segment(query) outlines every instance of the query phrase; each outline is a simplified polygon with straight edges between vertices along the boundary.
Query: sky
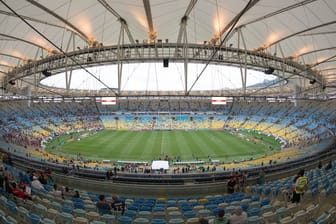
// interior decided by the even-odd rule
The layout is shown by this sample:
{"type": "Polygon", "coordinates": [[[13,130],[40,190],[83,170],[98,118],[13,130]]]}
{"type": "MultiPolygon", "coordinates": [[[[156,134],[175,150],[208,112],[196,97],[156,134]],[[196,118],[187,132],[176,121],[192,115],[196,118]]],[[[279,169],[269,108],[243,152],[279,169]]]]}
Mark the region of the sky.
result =
{"type": "MultiPolygon", "coordinates": [[[[127,91],[134,90],[157,91],[161,91],[184,90],[184,67],[183,63],[176,63],[170,62],[168,68],[163,67],[163,63],[143,63],[123,64],[123,69],[121,86],[121,90],[127,91]]],[[[194,83],[192,90],[210,90],[233,89],[242,88],[241,80],[240,69],[236,67],[231,67],[220,65],[210,65],[206,67],[205,72],[200,74],[205,65],[203,64],[194,64],[188,63],[188,91],[194,83]],[[194,81],[201,74],[197,82],[194,81]]],[[[118,78],[117,65],[107,65],[87,68],[96,78],[81,69],[73,71],[72,81],[70,88],[77,89],[98,90],[106,87],[96,79],[100,80],[110,88],[117,88],[118,78]]],[[[277,77],[252,70],[247,70],[247,86],[262,82],[271,80],[277,77]]],[[[49,77],[43,80],[42,83],[49,86],[65,88],[65,74],[61,73],[49,77]]]]}

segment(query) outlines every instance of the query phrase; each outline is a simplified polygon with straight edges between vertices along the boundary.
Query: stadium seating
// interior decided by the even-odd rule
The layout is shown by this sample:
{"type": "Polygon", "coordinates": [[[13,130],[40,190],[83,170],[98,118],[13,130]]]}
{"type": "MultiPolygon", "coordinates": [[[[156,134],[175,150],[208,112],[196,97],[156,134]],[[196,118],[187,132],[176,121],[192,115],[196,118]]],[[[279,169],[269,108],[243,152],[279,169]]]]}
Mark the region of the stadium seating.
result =
{"type": "MultiPolygon", "coordinates": [[[[5,140],[18,145],[28,145],[39,147],[42,141],[53,136],[81,130],[110,128],[115,129],[141,130],[146,129],[208,129],[239,128],[260,131],[278,136],[286,142],[287,146],[297,145],[302,146],[318,142],[329,137],[336,129],[334,124],[335,116],[333,112],[332,102],[317,103],[311,102],[304,106],[292,107],[290,103],[277,104],[270,105],[263,102],[256,102],[251,110],[251,103],[243,102],[236,102],[231,109],[225,108],[219,113],[211,110],[211,106],[201,101],[185,102],[145,102],[123,103],[119,108],[124,108],[124,112],[112,110],[113,114],[100,106],[96,107],[94,103],[69,105],[65,103],[37,105],[27,109],[24,104],[19,102],[1,102],[1,135],[5,140]],[[155,114],[156,120],[148,111],[182,111],[190,111],[186,114],[155,114]],[[137,111],[140,107],[143,113],[135,115],[130,111],[137,111]],[[203,113],[195,113],[196,109],[200,109],[203,113]],[[10,114],[15,113],[15,117],[10,114]]],[[[22,223],[26,222],[37,223],[41,222],[48,223],[84,223],[92,221],[111,223],[118,221],[122,223],[192,223],[196,217],[213,218],[218,208],[225,208],[226,214],[230,214],[236,205],[241,205],[250,216],[249,222],[257,222],[263,220],[269,223],[276,221],[280,223],[306,223],[314,219],[317,223],[334,222],[336,213],[333,207],[327,209],[323,208],[321,202],[333,198],[336,188],[335,180],[336,172],[334,168],[330,170],[320,169],[313,169],[305,172],[310,182],[301,205],[290,204],[286,199],[286,195],[290,190],[293,180],[293,176],[261,184],[250,185],[251,192],[217,196],[211,195],[189,196],[178,198],[140,198],[123,196],[128,208],[124,216],[117,214],[99,214],[94,204],[97,200],[98,193],[81,191],[83,201],[76,201],[70,198],[64,199],[58,199],[49,192],[52,186],[46,186],[47,192],[33,192],[37,197],[33,203],[29,201],[23,202],[2,191],[0,200],[1,208],[0,213],[1,219],[11,223],[22,223]],[[308,201],[316,203],[312,204],[304,204],[308,201]]],[[[300,154],[299,150],[286,150],[275,155],[274,160],[281,157],[285,159],[300,154]]],[[[274,158],[272,156],[248,162],[248,166],[254,166],[274,158]]],[[[44,152],[32,151],[32,155],[39,159],[46,158],[44,152]]],[[[18,177],[19,169],[8,166],[14,177],[18,177]]],[[[56,157],[61,162],[64,158],[56,157]]]]}

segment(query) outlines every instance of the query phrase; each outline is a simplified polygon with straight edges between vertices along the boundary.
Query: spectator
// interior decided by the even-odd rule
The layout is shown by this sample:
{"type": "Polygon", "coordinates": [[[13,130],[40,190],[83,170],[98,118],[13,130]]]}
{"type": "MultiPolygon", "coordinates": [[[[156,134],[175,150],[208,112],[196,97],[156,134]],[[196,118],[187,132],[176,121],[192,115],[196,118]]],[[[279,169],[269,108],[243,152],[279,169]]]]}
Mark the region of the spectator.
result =
{"type": "Polygon", "coordinates": [[[234,193],[235,189],[236,182],[234,177],[232,175],[227,183],[227,192],[230,194],[234,193]]]}
{"type": "Polygon", "coordinates": [[[111,207],[110,205],[106,200],[104,195],[101,195],[99,196],[99,200],[96,204],[96,206],[100,214],[105,214],[110,213],[111,207]]]}
{"type": "Polygon", "coordinates": [[[78,190],[75,190],[75,192],[73,196],[73,198],[80,198],[80,195],[78,190]]]}
{"type": "Polygon", "coordinates": [[[15,182],[13,182],[12,185],[12,194],[21,199],[24,200],[28,198],[29,199],[31,199],[30,195],[26,192],[25,192],[18,188],[15,182]]]}
{"type": "Polygon", "coordinates": [[[43,185],[41,183],[36,176],[33,176],[33,181],[31,183],[32,188],[39,190],[45,190],[43,185]]]}
{"type": "Polygon", "coordinates": [[[73,193],[69,188],[68,186],[62,186],[62,190],[64,198],[69,198],[73,197],[73,193]]]}
{"type": "Polygon", "coordinates": [[[112,179],[110,178],[113,177],[113,173],[112,169],[110,169],[106,171],[106,179],[108,180],[112,179]]]}
{"type": "Polygon", "coordinates": [[[12,185],[10,183],[10,181],[9,181],[7,176],[4,176],[3,183],[2,188],[3,186],[4,191],[8,193],[9,194],[13,193],[12,192],[12,185]]]}
{"type": "Polygon", "coordinates": [[[247,181],[248,175],[247,171],[244,171],[242,175],[241,184],[241,189],[244,190],[245,190],[245,189],[247,185],[247,181]]]}
{"type": "Polygon", "coordinates": [[[0,167],[0,187],[3,187],[4,179],[5,177],[2,169],[0,167]]]}
{"type": "Polygon", "coordinates": [[[261,169],[259,173],[259,175],[258,184],[262,184],[260,185],[264,184],[265,180],[265,173],[264,169],[261,169]]]}
{"type": "Polygon", "coordinates": [[[7,167],[4,168],[4,173],[5,177],[7,177],[9,181],[12,181],[13,180],[13,176],[10,171],[9,171],[7,167]]]}
{"type": "Polygon", "coordinates": [[[227,224],[228,222],[227,216],[226,218],[225,215],[225,211],[223,209],[219,209],[217,213],[216,218],[213,219],[208,222],[211,224],[227,224]]]}
{"type": "Polygon", "coordinates": [[[305,175],[304,177],[304,171],[303,169],[299,171],[298,176],[294,185],[292,201],[292,203],[299,203],[302,195],[303,195],[305,189],[308,183],[308,179],[305,175]]]}
{"type": "Polygon", "coordinates": [[[247,213],[243,211],[241,206],[237,206],[232,213],[231,215],[230,213],[229,219],[229,223],[232,224],[247,224],[248,218],[247,213]]]}
{"type": "Polygon", "coordinates": [[[116,195],[112,195],[112,200],[113,200],[111,204],[112,209],[115,211],[121,211],[122,216],[123,215],[125,211],[125,203],[119,199],[120,198],[116,195]]]}
{"type": "Polygon", "coordinates": [[[51,175],[51,171],[49,167],[46,167],[44,172],[46,177],[47,182],[49,183],[53,183],[54,181],[51,175]]]}

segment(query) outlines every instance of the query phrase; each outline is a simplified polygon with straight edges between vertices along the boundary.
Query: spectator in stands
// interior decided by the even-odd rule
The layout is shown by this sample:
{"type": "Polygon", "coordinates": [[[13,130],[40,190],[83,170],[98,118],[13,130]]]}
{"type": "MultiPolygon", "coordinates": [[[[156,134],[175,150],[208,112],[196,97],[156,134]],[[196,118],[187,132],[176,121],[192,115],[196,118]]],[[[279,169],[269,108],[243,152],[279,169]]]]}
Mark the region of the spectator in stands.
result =
{"type": "Polygon", "coordinates": [[[227,216],[226,218],[225,216],[225,211],[223,209],[219,209],[217,213],[216,218],[213,219],[209,221],[209,224],[224,224],[222,223],[227,224],[228,222],[227,216]]]}
{"type": "Polygon", "coordinates": [[[34,176],[33,177],[33,181],[31,183],[32,188],[39,190],[45,190],[45,189],[44,187],[38,179],[38,177],[34,176]]]}
{"type": "Polygon", "coordinates": [[[10,171],[9,171],[7,167],[4,168],[4,173],[5,177],[7,177],[9,181],[12,181],[13,180],[13,176],[10,171]]]}
{"type": "Polygon", "coordinates": [[[304,171],[303,169],[299,171],[296,181],[294,185],[292,201],[292,203],[299,203],[302,195],[303,195],[305,189],[308,183],[308,179],[305,175],[304,177],[304,171]]]}
{"type": "Polygon", "coordinates": [[[233,212],[232,213],[231,215],[230,213],[229,219],[229,223],[232,224],[246,224],[248,220],[248,217],[246,212],[244,212],[241,206],[236,206],[233,212]]]}
{"type": "Polygon", "coordinates": [[[23,200],[28,199],[32,200],[30,199],[32,199],[30,194],[28,192],[21,190],[23,189],[18,188],[16,183],[14,181],[12,184],[12,194],[19,198],[23,200]]]}
{"type": "Polygon", "coordinates": [[[69,188],[68,186],[62,186],[62,190],[64,198],[69,198],[73,197],[73,193],[69,188]]]}
{"type": "Polygon", "coordinates": [[[46,167],[44,172],[46,177],[47,182],[49,183],[53,183],[54,181],[51,175],[51,171],[49,167],[46,167]]]}
{"type": "Polygon", "coordinates": [[[75,192],[73,196],[73,198],[80,198],[80,195],[78,190],[75,190],[75,192]]]}
{"type": "Polygon", "coordinates": [[[265,180],[265,173],[264,169],[261,169],[259,173],[259,175],[258,184],[262,184],[260,185],[264,184],[265,180]]]}
{"type": "Polygon", "coordinates": [[[244,191],[247,185],[247,181],[248,175],[247,171],[245,171],[242,173],[241,184],[241,190],[243,190],[244,191]]]}
{"type": "Polygon", "coordinates": [[[10,183],[10,181],[9,181],[7,176],[4,176],[3,183],[2,188],[3,186],[3,190],[9,194],[12,193],[12,185],[10,183]]]}
{"type": "Polygon", "coordinates": [[[105,195],[101,195],[99,196],[99,200],[96,204],[96,206],[100,214],[106,214],[110,213],[111,209],[111,208],[110,204],[106,201],[105,195]]]}
{"type": "Polygon", "coordinates": [[[125,210],[125,205],[124,201],[121,201],[117,195],[112,195],[112,200],[113,200],[111,204],[112,209],[115,211],[121,211],[121,214],[124,214],[125,210]]]}
{"type": "Polygon", "coordinates": [[[16,183],[14,181],[12,184],[12,194],[19,198],[21,198],[23,200],[25,199],[25,195],[23,191],[18,188],[17,187],[16,183]]]}
{"type": "Polygon", "coordinates": [[[26,184],[30,184],[30,181],[29,176],[28,176],[24,173],[20,171],[19,174],[18,181],[20,184],[18,185],[26,184]]]}
{"type": "Polygon", "coordinates": [[[113,177],[113,173],[112,169],[110,169],[106,171],[106,179],[108,180],[112,179],[110,178],[113,177]]]}
{"type": "Polygon", "coordinates": [[[4,176],[3,170],[1,166],[0,167],[0,187],[2,187],[3,186],[4,176]]]}
{"type": "Polygon", "coordinates": [[[227,183],[227,192],[230,194],[234,193],[235,189],[236,182],[234,177],[232,176],[230,176],[230,178],[228,182],[227,183]]]}

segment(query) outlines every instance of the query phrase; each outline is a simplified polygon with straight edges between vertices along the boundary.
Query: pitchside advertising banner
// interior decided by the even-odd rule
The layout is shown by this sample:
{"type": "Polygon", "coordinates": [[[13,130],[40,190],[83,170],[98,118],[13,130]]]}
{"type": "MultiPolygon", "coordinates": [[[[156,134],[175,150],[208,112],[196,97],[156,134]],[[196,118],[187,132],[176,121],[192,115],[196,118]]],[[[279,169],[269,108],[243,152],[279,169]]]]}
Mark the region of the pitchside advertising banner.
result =
{"type": "Polygon", "coordinates": [[[211,99],[211,103],[215,105],[225,105],[227,102],[227,98],[225,97],[212,97],[211,99]]]}
{"type": "Polygon", "coordinates": [[[101,100],[101,104],[104,105],[115,105],[116,103],[116,97],[102,97],[101,100]]]}

